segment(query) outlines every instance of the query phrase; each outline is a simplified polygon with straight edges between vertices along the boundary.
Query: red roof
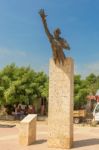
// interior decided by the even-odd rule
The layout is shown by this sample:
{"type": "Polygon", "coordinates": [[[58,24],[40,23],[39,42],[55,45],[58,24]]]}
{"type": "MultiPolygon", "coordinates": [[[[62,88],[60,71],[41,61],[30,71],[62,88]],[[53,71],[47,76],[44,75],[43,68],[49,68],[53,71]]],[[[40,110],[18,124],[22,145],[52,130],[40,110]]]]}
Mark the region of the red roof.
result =
{"type": "Polygon", "coordinates": [[[96,100],[96,96],[92,95],[88,95],[87,98],[89,100],[96,100]]]}
{"type": "Polygon", "coordinates": [[[90,100],[95,100],[99,102],[99,96],[89,96],[91,95],[87,96],[87,99],[90,100]]]}

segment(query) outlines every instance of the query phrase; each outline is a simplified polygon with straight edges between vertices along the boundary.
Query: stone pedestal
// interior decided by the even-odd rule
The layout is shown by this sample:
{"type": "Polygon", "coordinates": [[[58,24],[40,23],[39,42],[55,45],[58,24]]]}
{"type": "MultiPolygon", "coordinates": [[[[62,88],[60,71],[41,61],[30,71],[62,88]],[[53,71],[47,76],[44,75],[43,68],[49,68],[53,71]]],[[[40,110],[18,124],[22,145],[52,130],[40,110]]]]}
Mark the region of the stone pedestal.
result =
{"type": "Polygon", "coordinates": [[[64,66],[60,64],[55,64],[52,58],[50,61],[49,74],[49,100],[48,117],[48,146],[54,148],[71,148],[73,143],[73,83],[74,69],[73,62],[72,58],[67,58],[66,57],[64,66]]]}
{"type": "Polygon", "coordinates": [[[35,114],[29,114],[28,116],[23,119],[20,123],[19,134],[19,142],[20,144],[25,146],[33,144],[36,140],[36,121],[37,115],[35,114]]]}

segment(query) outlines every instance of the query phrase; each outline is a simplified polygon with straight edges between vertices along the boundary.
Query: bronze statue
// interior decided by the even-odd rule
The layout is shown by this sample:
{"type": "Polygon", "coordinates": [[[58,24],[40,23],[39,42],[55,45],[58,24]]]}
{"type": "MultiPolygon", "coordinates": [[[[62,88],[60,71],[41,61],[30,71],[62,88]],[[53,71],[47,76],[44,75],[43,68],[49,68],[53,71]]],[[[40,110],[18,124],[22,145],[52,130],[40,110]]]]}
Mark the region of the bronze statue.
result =
{"type": "Polygon", "coordinates": [[[53,58],[55,62],[55,65],[58,61],[58,63],[64,65],[65,55],[63,51],[63,49],[67,49],[70,50],[69,43],[68,45],[67,41],[60,37],[61,32],[59,28],[55,29],[54,34],[54,35],[51,34],[48,28],[46,20],[47,15],[45,14],[44,9],[40,9],[39,13],[42,19],[42,20],[44,27],[46,33],[49,40],[51,44],[53,54],[53,58]]]}

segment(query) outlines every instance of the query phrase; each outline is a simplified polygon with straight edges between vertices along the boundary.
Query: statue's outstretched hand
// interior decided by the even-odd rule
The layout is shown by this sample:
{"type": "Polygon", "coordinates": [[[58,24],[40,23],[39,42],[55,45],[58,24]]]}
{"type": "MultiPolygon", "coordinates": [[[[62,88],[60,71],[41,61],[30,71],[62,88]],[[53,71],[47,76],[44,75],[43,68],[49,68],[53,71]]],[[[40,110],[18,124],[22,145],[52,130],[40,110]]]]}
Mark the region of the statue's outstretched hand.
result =
{"type": "Polygon", "coordinates": [[[42,19],[45,20],[47,15],[45,14],[44,9],[40,9],[39,13],[42,19]]]}

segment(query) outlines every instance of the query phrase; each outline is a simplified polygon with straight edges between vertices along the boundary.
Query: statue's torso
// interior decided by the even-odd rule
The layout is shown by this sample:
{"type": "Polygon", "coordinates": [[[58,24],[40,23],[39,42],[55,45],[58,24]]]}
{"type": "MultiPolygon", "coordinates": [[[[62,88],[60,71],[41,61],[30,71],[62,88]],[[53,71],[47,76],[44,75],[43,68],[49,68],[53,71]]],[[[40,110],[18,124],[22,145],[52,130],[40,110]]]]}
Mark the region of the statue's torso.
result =
{"type": "Polygon", "coordinates": [[[51,45],[53,49],[57,50],[62,49],[62,47],[60,41],[54,38],[51,40],[51,45]]]}

